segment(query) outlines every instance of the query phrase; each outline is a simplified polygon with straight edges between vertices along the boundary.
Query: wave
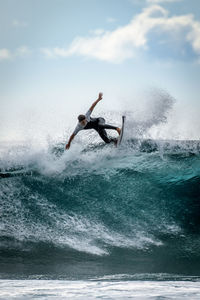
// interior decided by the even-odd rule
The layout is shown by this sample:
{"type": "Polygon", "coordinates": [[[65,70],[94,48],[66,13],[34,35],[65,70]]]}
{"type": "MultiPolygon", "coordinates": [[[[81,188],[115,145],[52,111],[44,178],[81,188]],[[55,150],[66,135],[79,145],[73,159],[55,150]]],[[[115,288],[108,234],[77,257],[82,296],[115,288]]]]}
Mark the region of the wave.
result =
{"type": "MultiPolygon", "coordinates": [[[[63,144],[53,145],[47,150],[34,151],[29,148],[17,147],[1,153],[0,194],[1,203],[0,242],[1,258],[0,265],[13,271],[14,267],[9,262],[10,258],[19,267],[21,257],[28,270],[28,264],[37,274],[41,260],[45,265],[44,272],[48,272],[48,266],[53,256],[55,265],[59,266],[63,262],[62,273],[65,265],[69,273],[69,267],[76,266],[76,270],[73,274],[80,271],[80,265],[83,261],[96,268],[101,265],[99,275],[115,271],[124,273],[124,267],[128,273],[135,271],[144,272],[169,272],[198,275],[200,263],[200,240],[199,236],[200,230],[200,174],[199,141],[161,141],[138,139],[127,139],[119,150],[110,145],[96,144],[88,146],[84,149],[75,144],[71,151],[63,152],[63,144]],[[175,263],[169,265],[170,260],[175,263]]],[[[94,274],[90,269],[89,274],[94,274]]]]}

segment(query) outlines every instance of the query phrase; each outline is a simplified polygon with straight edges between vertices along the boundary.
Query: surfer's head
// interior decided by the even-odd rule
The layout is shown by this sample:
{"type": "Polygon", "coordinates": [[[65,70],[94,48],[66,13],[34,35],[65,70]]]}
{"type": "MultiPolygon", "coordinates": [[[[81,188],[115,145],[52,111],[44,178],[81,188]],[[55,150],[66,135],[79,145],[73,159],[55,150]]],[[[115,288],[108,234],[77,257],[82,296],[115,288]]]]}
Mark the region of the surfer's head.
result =
{"type": "Polygon", "coordinates": [[[81,123],[84,127],[87,123],[86,116],[84,115],[79,115],[78,118],[79,123],[81,123]]]}

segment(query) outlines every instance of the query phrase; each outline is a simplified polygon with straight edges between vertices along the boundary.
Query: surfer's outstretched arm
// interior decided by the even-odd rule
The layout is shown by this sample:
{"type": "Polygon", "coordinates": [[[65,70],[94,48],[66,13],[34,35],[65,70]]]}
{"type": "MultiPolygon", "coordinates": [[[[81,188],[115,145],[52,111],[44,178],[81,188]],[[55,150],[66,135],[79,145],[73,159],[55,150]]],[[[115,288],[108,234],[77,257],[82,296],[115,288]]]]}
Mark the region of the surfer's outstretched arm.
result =
{"type": "Polygon", "coordinates": [[[103,94],[104,93],[99,93],[99,97],[98,98],[92,105],[89,110],[92,112],[97,103],[102,100],[103,94]]]}
{"type": "Polygon", "coordinates": [[[71,142],[74,138],[75,136],[74,132],[70,137],[68,142],[65,147],[65,150],[68,150],[70,147],[71,142]]]}

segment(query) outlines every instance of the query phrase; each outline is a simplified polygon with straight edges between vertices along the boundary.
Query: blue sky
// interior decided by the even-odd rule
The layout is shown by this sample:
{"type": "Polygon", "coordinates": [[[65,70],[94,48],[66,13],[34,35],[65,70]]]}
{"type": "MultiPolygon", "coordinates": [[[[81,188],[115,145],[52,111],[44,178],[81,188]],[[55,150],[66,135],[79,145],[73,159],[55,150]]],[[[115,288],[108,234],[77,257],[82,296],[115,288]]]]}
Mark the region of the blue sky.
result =
{"type": "Polygon", "coordinates": [[[99,111],[123,110],[124,101],[134,102],[140,92],[152,87],[164,89],[177,99],[177,105],[176,109],[180,114],[176,123],[180,121],[179,133],[184,126],[182,138],[200,138],[198,112],[200,108],[199,100],[200,56],[200,5],[199,0],[54,0],[0,0],[0,123],[1,129],[0,140],[11,139],[18,139],[34,134],[38,136],[44,127],[47,134],[55,134],[62,135],[64,131],[75,126],[77,114],[85,111],[100,91],[104,91],[104,102],[100,104],[99,111]]]}

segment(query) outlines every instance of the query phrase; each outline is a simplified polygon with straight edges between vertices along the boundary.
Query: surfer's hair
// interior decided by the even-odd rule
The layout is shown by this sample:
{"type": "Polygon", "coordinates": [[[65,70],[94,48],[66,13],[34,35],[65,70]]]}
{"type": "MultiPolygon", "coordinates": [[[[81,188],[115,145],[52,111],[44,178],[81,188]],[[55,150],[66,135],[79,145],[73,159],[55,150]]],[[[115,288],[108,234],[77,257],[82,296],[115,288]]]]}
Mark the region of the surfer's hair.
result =
{"type": "Polygon", "coordinates": [[[84,121],[82,120],[86,119],[85,115],[79,115],[78,118],[79,122],[84,121]]]}

